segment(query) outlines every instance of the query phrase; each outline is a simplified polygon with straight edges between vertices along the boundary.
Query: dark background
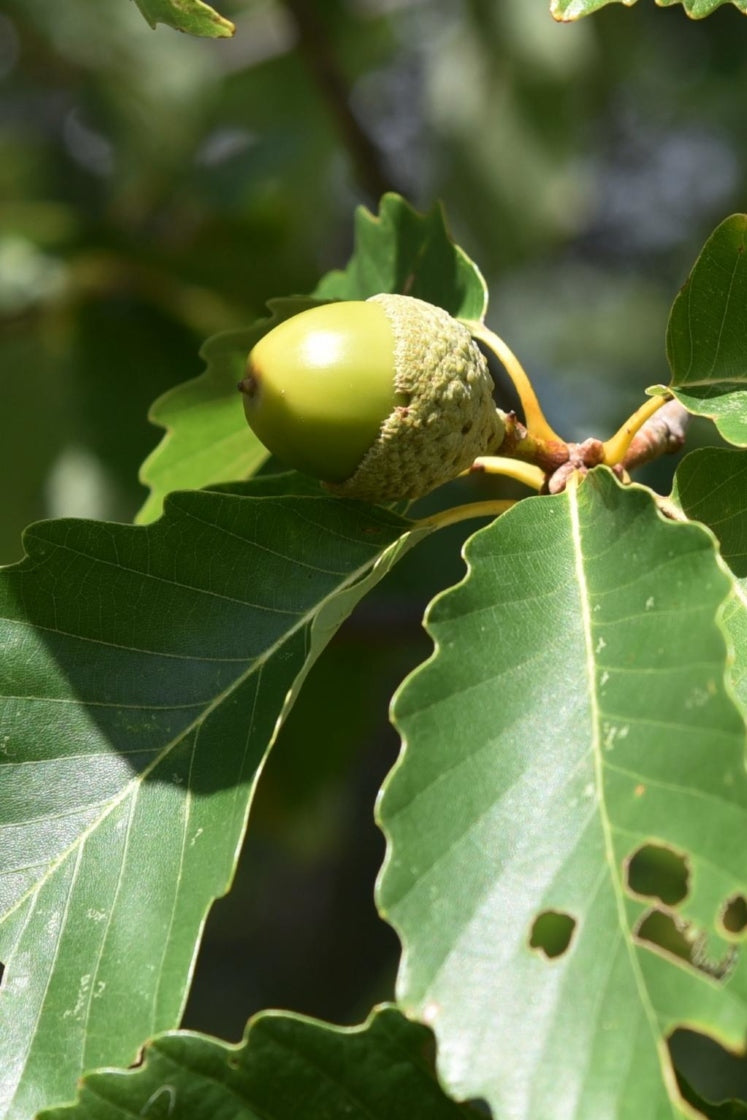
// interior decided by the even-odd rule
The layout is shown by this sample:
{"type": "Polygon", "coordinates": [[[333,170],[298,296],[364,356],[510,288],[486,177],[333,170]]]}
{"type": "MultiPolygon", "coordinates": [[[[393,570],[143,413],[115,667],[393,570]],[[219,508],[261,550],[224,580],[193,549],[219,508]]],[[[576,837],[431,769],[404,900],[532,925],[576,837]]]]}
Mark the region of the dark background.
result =
{"type": "MultiPolygon", "coordinates": [[[[421,209],[442,198],[453,234],[484,271],[491,293],[490,325],[505,337],[530,371],[552,424],[568,438],[605,437],[641,402],[645,386],[668,379],[663,339],[669,306],[709,232],[729,213],[745,208],[747,117],[747,19],[729,5],[699,24],[643,0],[630,11],[615,4],[574,25],[555,24],[544,0],[224,0],[219,9],[238,23],[235,40],[203,41],[147,25],[131,0],[4,0],[0,17],[0,563],[21,558],[21,527],[39,517],[74,515],[129,520],[144,498],[137,467],[160,437],[146,419],[149,404],[167,388],[200,372],[199,346],[209,333],[251,323],[269,297],[308,291],[328,268],[343,266],[351,249],[353,209],[362,202],[374,208],[383,189],[397,189],[421,209]]],[[[400,680],[431,649],[418,624],[428,598],[463,574],[458,549],[467,528],[444,534],[408,560],[347,625],[313,674],[271,757],[234,891],[212,913],[185,1024],[236,1040],[251,1012],[274,1005],[349,1023],[363,1019],[374,1000],[392,995],[397,938],[376,918],[371,889],[384,850],[371,816],[375,794],[397,753],[398,739],[387,723],[387,701],[400,680]]],[[[665,490],[671,465],[648,476],[665,490]]],[[[697,424],[694,442],[711,439],[707,424],[697,424]]],[[[477,482],[463,484],[466,498],[480,492],[477,482]]]]}

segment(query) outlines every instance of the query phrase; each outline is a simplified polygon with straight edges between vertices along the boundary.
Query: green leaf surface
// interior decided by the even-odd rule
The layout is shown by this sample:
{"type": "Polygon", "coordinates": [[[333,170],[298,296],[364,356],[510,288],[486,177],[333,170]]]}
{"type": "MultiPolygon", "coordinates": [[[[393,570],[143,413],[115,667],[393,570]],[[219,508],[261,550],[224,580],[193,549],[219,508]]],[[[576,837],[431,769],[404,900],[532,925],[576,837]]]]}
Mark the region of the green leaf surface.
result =
{"type": "Polygon", "coordinates": [[[258,340],[281,321],[317,304],[317,300],[300,297],[295,299],[280,299],[269,302],[270,316],[243,330],[223,332],[208,339],[200,351],[207,368],[203,374],[168,391],[154,402],[149,415],[152,422],[166,429],[166,435],[143,464],[140,474],[141,482],[150,488],[150,495],[139,512],[137,521],[142,524],[151,522],[161,515],[166,494],[181,489],[195,489],[251,476],[270,455],[247,425],[237,385],[245,373],[247,355],[258,340]]]}
{"type": "Polygon", "coordinates": [[[441,207],[436,205],[426,214],[419,214],[396,194],[386,194],[381,199],[379,215],[374,215],[362,206],[357,211],[355,229],[355,251],[346,269],[328,274],[315,289],[314,296],[327,299],[364,299],[382,292],[396,292],[422,299],[445,309],[454,317],[483,320],[487,305],[487,291],[484,279],[475,264],[450,238],[441,207]]]}
{"type": "MultiPolygon", "coordinates": [[[[551,11],[554,18],[560,21],[573,21],[591,14],[612,3],[620,3],[630,7],[638,0],[551,0],[551,11]]],[[[681,3],[687,15],[694,19],[704,18],[726,3],[731,2],[740,12],[747,13],[747,0],[655,0],[659,7],[669,7],[681,3]]]]}
{"type": "Polygon", "coordinates": [[[690,519],[699,521],[709,526],[718,538],[722,556],[739,579],[747,579],[747,454],[739,449],[707,447],[695,450],[687,455],[678,466],[671,497],[690,519]]]}
{"type": "Polygon", "coordinates": [[[730,672],[732,686],[747,716],[747,454],[737,450],[718,448],[702,448],[691,453],[680,463],[675,477],[672,498],[690,519],[699,521],[708,526],[718,538],[722,556],[734,574],[733,592],[724,607],[723,620],[732,644],[733,656],[730,672]]]}
{"type": "Polygon", "coordinates": [[[395,1120],[461,1120],[471,1113],[445,1096],[435,1080],[429,1060],[434,1042],[428,1030],[403,1018],[394,1008],[381,1008],[361,1028],[341,1029],[291,1014],[263,1013],[250,1022],[243,1044],[233,1047],[200,1035],[184,1032],[161,1035],[146,1046],[142,1064],[135,1070],[94,1073],[83,1080],[77,1105],[45,1111],[39,1120],[107,1120],[154,1115],[176,1120],[212,1120],[224,1116],[236,1120],[395,1120]]]}
{"type": "Polygon", "coordinates": [[[210,6],[200,0],[135,0],[138,7],[149,24],[154,28],[159,22],[173,28],[196,36],[216,38],[232,36],[236,30],[232,22],[222,16],[210,6]]]}
{"type": "Polygon", "coordinates": [[[672,307],[667,332],[667,352],[672,374],[671,390],[690,412],[713,418],[724,439],[739,446],[747,446],[747,258],[747,214],[736,214],[725,220],[711,235],[672,307]]]}
{"type": "Polygon", "coordinates": [[[744,766],[745,726],[725,687],[726,644],[716,615],[731,586],[709,533],[699,526],[662,519],[644,488],[619,486],[607,470],[596,470],[561,496],[528,498],[467,544],[468,576],[432,604],[427,625],[436,647],[432,659],[411,676],[395,700],[394,717],[406,745],[384,792],[379,815],[390,846],[379,889],[380,909],[396,928],[405,947],[397,989],[404,1012],[430,1025],[437,1035],[440,1073],[447,1090],[458,1098],[484,1097],[500,1120],[656,1120],[688,1114],[678,1096],[665,1039],[679,1023],[688,1023],[739,1049],[747,1028],[747,969],[742,951],[715,929],[724,902],[746,886],[747,784],[744,766]],[[684,891],[629,882],[631,861],[652,851],[681,867],[684,891]]]}
{"type": "Polygon", "coordinates": [[[6,1120],[28,1120],[40,1107],[70,1099],[80,1071],[106,1064],[128,1064],[149,1033],[177,1027],[207,908],[230,884],[255,782],[273,736],[308,669],[353,607],[406,549],[427,531],[376,507],[293,493],[293,474],[256,486],[257,496],[200,492],[174,494],[161,521],[145,528],[77,520],[39,523],[25,533],[26,560],[0,572],[0,644],[3,649],[0,710],[0,958],[6,967],[0,994],[0,1114],[6,1120]]]}

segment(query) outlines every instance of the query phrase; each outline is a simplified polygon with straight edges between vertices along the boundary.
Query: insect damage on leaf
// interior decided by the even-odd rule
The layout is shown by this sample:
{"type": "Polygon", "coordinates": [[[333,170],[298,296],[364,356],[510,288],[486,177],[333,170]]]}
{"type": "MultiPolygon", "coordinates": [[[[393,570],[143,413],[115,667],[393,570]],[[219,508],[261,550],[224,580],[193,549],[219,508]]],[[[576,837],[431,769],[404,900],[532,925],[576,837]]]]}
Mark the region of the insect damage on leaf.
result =
{"type": "Polygon", "coordinates": [[[720,915],[720,923],[727,935],[740,936],[747,928],[747,899],[741,894],[736,894],[727,900],[720,915]]]}
{"type": "Polygon", "coordinates": [[[635,895],[650,898],[656,898],[666,905],[671,906],[681,902],[687,897],[691,873],[690,865],[686,856],[665,845],[651,844],[643,844],[625,862],[625,881],[630,892],[635,895]]]}
{"type": "Polygon", "coordinates": [[[540,950],[548,959],[553,960],[564,954],[569,947],[577,924],[576,920],[569,914],[552,910],[541,912],[534,920],[529,943],[531,948],[540,950]]]}
{"type": "Polygon", "coordinates": [[[739,951],[735,945],[713,946],[707,933],[692,922],[665,908],[653,908],[646,912],[634,930],[634,938],[639,944],[674,958],[716,981],[723,982],[728,978],[735,967],[739,951]]]}

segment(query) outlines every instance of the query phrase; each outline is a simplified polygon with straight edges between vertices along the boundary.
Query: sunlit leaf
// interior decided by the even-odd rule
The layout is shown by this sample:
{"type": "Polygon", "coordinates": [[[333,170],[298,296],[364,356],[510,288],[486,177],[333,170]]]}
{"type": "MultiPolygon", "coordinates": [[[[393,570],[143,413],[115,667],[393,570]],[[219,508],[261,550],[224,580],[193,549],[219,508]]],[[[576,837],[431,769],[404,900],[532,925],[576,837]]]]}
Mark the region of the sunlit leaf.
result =
{"type": "Polygon", "coordinates": [[[193,35],[213,38],[233,36],[235,29],[234,25],[202,0],[135,0],[144,17],[152,27],[162,23],[176,29],[193,35]]]}
{"type": "Polygon", "coordinates": [[[204,1036],[183,1032],[162,1035],[148,1044],[137,1070],[95,1073],[84,1079],[76,1105],[44,1112],[39,1120],[110,1120],[114,1118],[163,1114],[174,1120],[211,1120],[224,1115],[234,1120],[297,1120],[304,1116],[330,1120],[463,1120],[469,1112],[446,1097],[436,1082],[428,1058],[433,1045],[430,1031],[403,1018],[394,1008],[382,1008],[361,1027],[341,1029],[295,1015],[272,1013],[258,1015],[250,1024],[243,1044],[233,1047],[204,1036]]]}
{"type": "Polygon", "coordinates": [[[669,7],[681,3],[688,15],[695,19],[705,18],[727,2],[732,3],[740,12],[747,13],[747,0],[655,0],[660,7],[669,7]]]}
{"type": "MultiPolygon", "coordinates": [[[[638,0],[551,0],[551,12],[556,19],[562,21],[572,21],[595,12],[611,3],[621,3],[627,6],[632,6],[638,0]]],[[[726,3],[732,3],[739,11],[747,13],[747,0],[655,0],[659,7],[673,6],[681,3],[688,15],[694,19],[704,18],[726,3]]]]}
{"type": "Polygon", "coordinates": [[[677,397],[691,412],[713,418],[724,438],[737,445],[747,446],[747,347],[745,343],[747,316],[747,214],[737,214],[725,220],[710,237],[673,305],[667,330],[667,351],[672,373],[671,387],[677,397]]]}
{"type": "Polygon", "coordinates": [[[700,526],[662,519],[645,489],[619,486],[609,472],[598,470],[560,496],[530,498],[471,539],[465,551],[470,571],[463,583],[434,601],[427,624],[436,646],[433,658],[410,677],[394,702],[394,716],[406,746],[385,789],[379,815],[390,845],[379,891],[380,906],[405,946],[397,990],[403,1009],[435,1029],[443,1084],[458,1098],[484,1097],[500,1120],[557,1120],[574,1115],[606,1120],[652,1120],[683,1115],[665,1039],[680,1022],[691,1023],[737,1049],[747,1031],[747,972],[743,952],[718,931],[717,918],[726,901],[747,886],[747,780],[744,766],[745,726],[726,688],[727,649],[717,613],[731,586],[709,534],[700,526]],[[687,890],[650,892],[640,877],[627,881],[632,860],[654,853],[677,863],[687,890]]]}
{"type": "Polygon", "coordinates": [[[443,308],[455,317],[480,320],[484,317],[487,304],[487,289],[483,278],[477,267],[449,237],[441,207],[436,205],[428,214],[419,214],[396,194],[382,196],[379,214],[375,216],[362,207],[357,210],[355,251],[346,269],[328,274],[315,289],[316,297],[330,299],[361,299],[383,292],[396,292],[420,298],[443,308]]]}
{"type": "Polygon", "coordinates": [[[128,1064],[148,1034],[178,1025],[207,908],[230,884],[258,771],[277,727],[306,672],[353,607],[424,530],[410,531],[410,523],[375,507],[294,493],[294,476],[243,484],[246,495],[196,492],[171,496],[163,519],[148,528],[81,521],[40,522],[25,534],[26,560],[0,573],[0,644],[3,648],[0,712],[0,958],[6,966],[0,993],[0,1114],[7,1120],[28,1120],[40,1107],[70,1099],[80,1071],[106,1064],[128,1064]]]}

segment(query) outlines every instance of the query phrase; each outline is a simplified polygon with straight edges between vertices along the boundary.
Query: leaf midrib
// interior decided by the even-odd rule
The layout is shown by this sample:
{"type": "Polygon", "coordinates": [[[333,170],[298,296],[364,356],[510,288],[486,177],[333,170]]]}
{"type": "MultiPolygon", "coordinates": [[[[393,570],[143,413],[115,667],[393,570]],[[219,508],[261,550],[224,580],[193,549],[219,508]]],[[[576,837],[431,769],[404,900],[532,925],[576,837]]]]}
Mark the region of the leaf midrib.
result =
{"type": "Polygon", "coordinates": [[[201,726],[205,720],[256,672],[260,672],[272,657],[301,630],[310,624],[329,602],[354,585],[394,546],[407,536],[410,530],[406,531],[379,554],[368,560],[350,573],[347,578],[300,616],[294,625],[287,630],[261,654],[252,660],[251,665],[205,706],[198,717],[182,729],[159,750],[150,763],[122,788],[120,792],[108,802],[105,810],[91,822],[59,856],[49,864],[47,873],[39,878],[0,918],[0,928],[30,898],[34,896],[65,862],[73,852],[91,836],[117,807],[125,801],[135,787],[142,784],[150,775],[186,737],[201,726]]]}
{"type": "Polygon", "coordinates": [[[604,765],[600,735],[601,715],[596,684],[596,663],[594,651],[589,588],[584,565],[583,535],[580,518],[579,501],[580,483],[574,478],[567,488],[572,543],[584,641],[585,661],[592,729],[591,747],[605,855],[614,895],[620,930],[628,955],[632,974],[660,1063],[663,1081],[667,1091],[672,1117],[676,1117],[670,1091],[671,1072],[662,1051],[663,1044],[655,1011],[651,1003],[629,931],[625,909],[623,888],[615,855],[611,824],[606,806],[603,770],[604,765]]]}

